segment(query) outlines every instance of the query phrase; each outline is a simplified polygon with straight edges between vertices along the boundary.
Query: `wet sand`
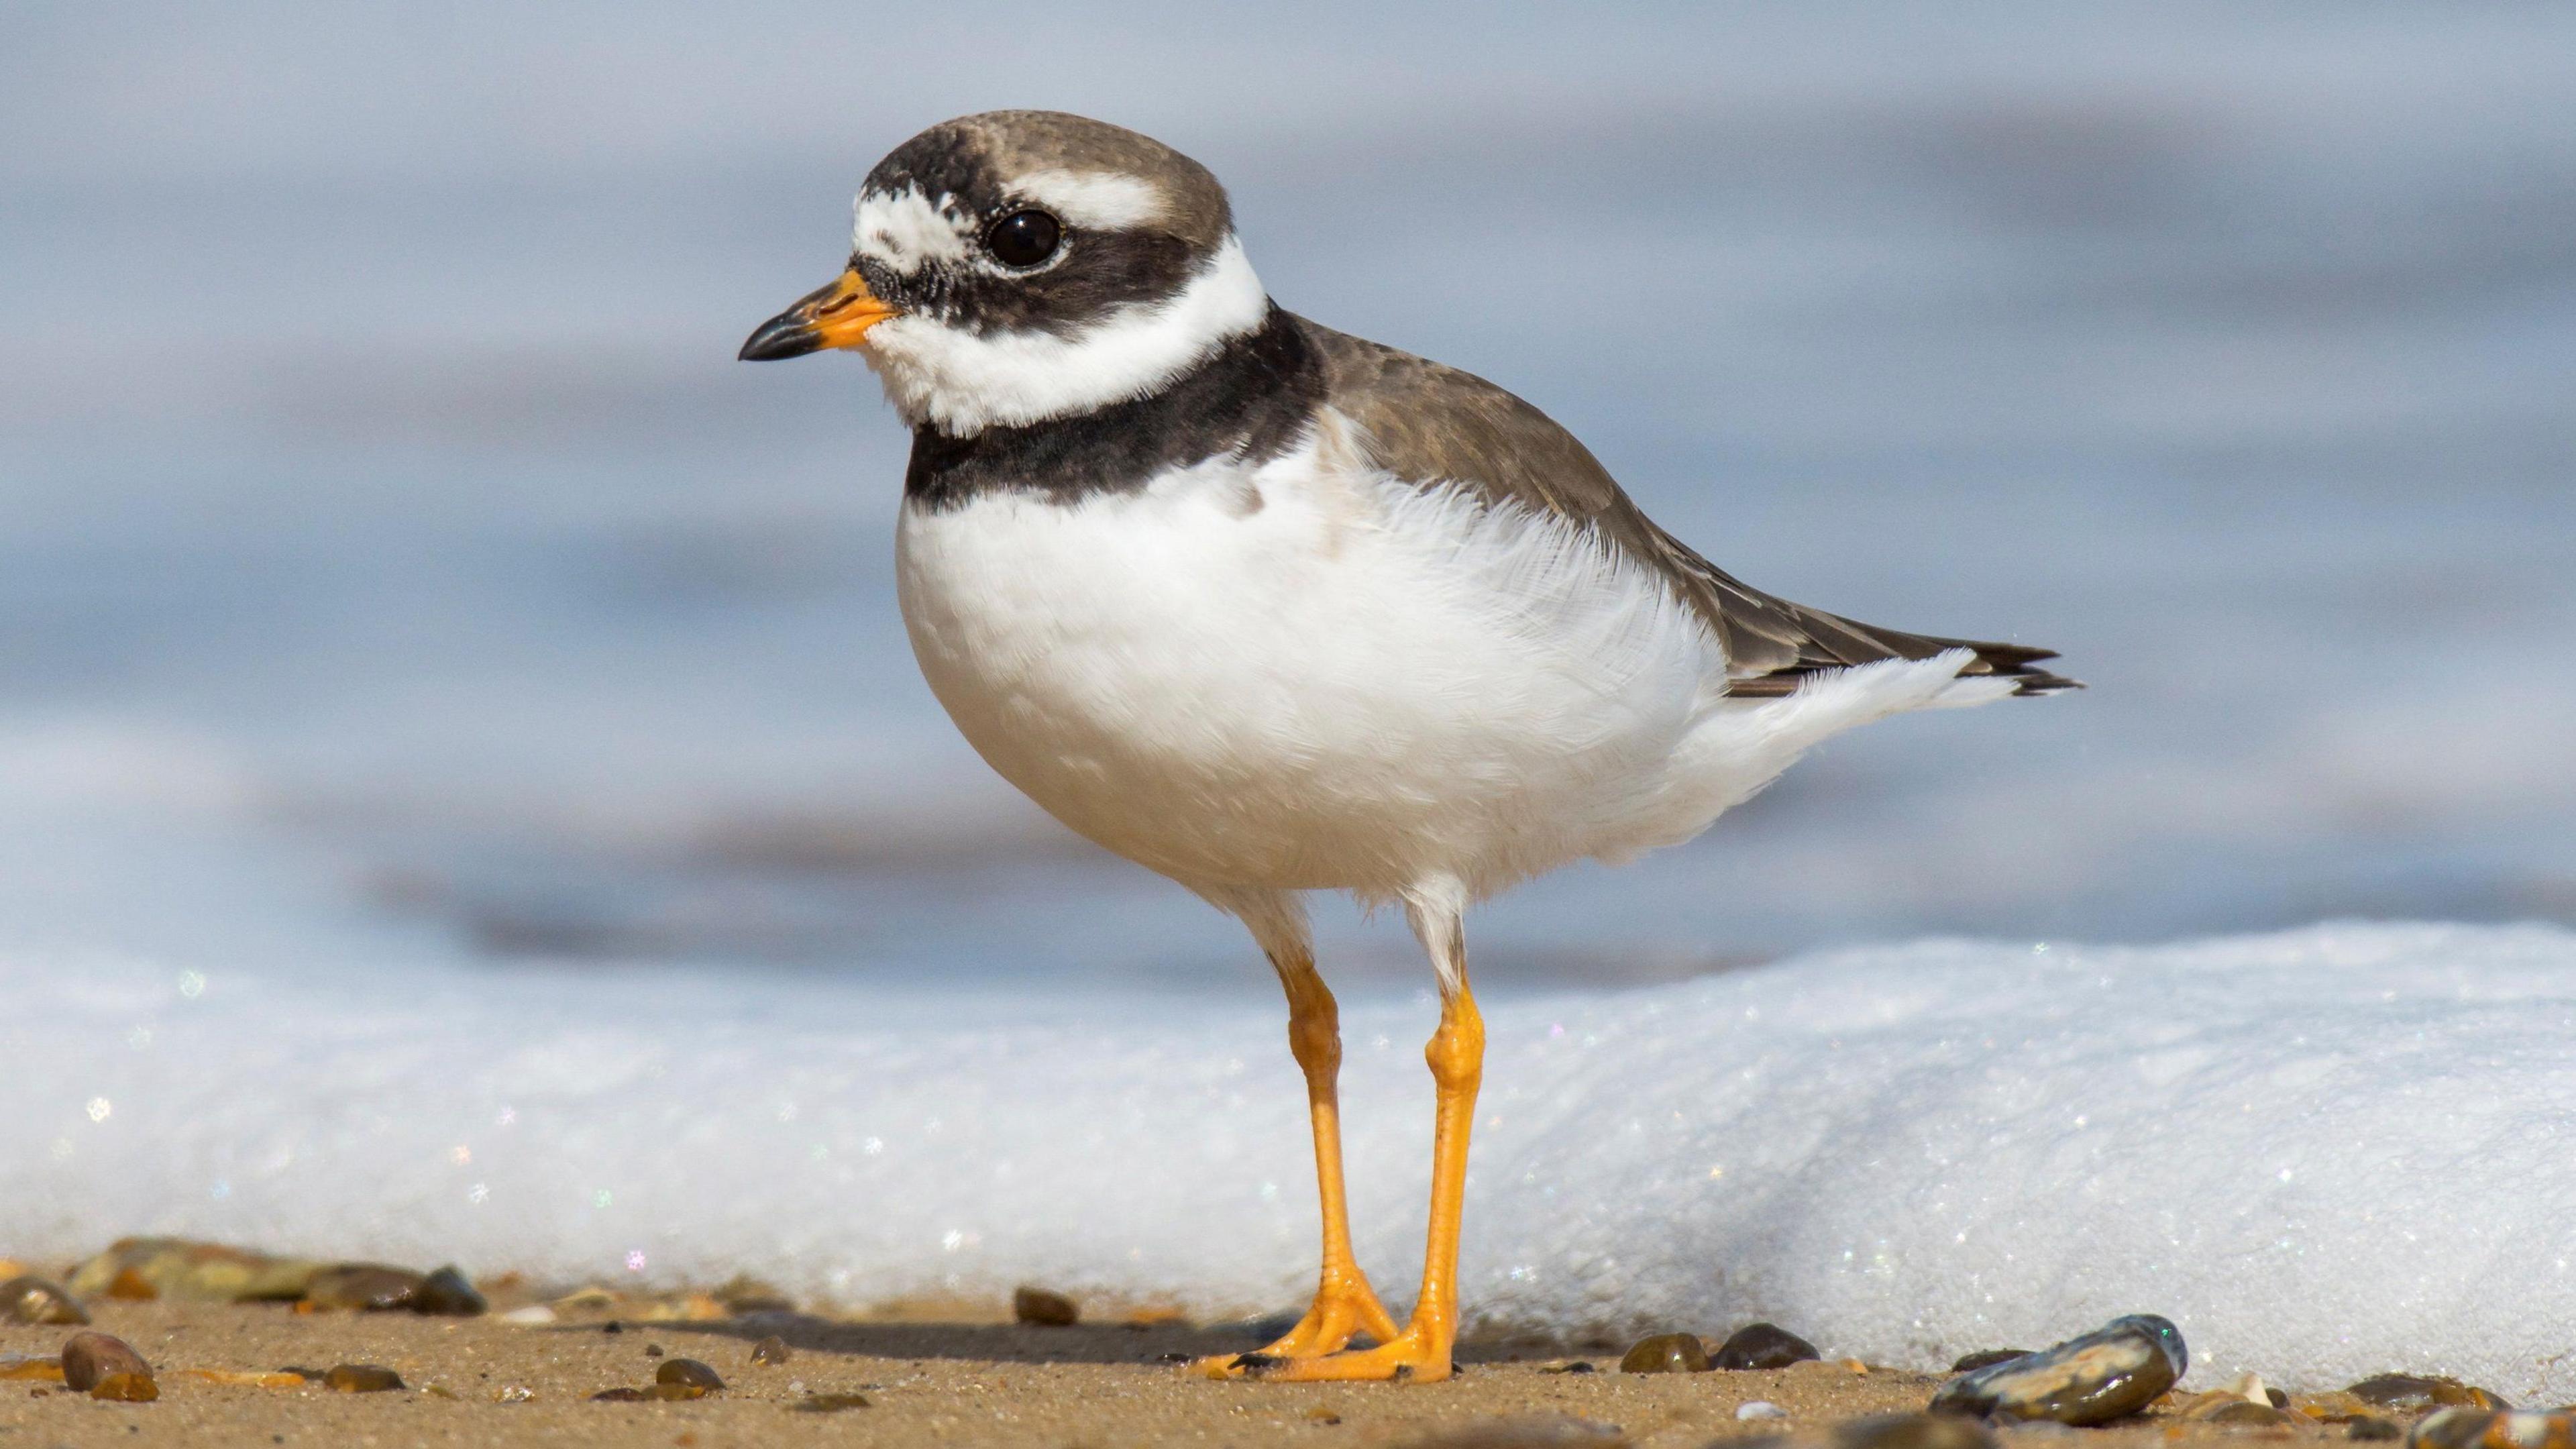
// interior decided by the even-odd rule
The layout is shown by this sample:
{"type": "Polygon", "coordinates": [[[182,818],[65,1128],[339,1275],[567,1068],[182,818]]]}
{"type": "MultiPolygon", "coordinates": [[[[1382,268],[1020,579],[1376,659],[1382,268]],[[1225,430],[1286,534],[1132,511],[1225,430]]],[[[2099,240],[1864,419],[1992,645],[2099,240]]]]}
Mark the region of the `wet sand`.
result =
{"type": "MultiPolygon", "coordinates": [[[[1172,1325],[1044,1328],[976,1322],[845,1322],[785,1313],[711,1322],[516,1325],[493,1318],[437,1319],[402,1313],[297,1313],[292,1306],[96,1302],[96,1328],[131,1342],[155,1367],[162,1397],[150,1404],[98,1403],[53,1384],[0,1381],[0,1445],[669,1445],[679,1449],[816,1444],[1029,1446],[1408,1445],[1449,1442],[1487,1446],[1621,1442],[1664,1449],[1783,1434],[1822,1443],[1838,1421],[1923,1407],[1939,1376],[1811,1362],[1780,1371],[1650,1375],[1615,1373],[1615,1354],[1590,1359],[1601,1373],[1558,1373],[1570,1360],[1464,1347],[1459,1378],[1433,1385],[1270,1385],[1185,1379],[1163,1356],[1248,1349],[1250,1334],[1172,1325]],[[265,1388],[194,1381],[183,1370],[323,1368],[366,1362],[398,1370],[406,1390],[353,1396],[320,1387],[265,1388]],[[593,1403],[594,1392],[653,1383],[657,1349],[710,1364],[728,1384],[719,1396],[683,1403],[593,1403]],[[868,1406],[821,1414],[798,1408],[810,1394],[864,1394],[868,1406]],[[793,1349],[785,1365],[753,1364],[752,1344],[775,1333],[793,1349]],[[1790,1411],[1787,1421],[1738,1422],[1736,1407],[1759,1398],[1790,1411]],[[1618,1442],[1547,1420],[1569,1417],[1620,1431],[1618,1442]]],[[[2178,1422],[2161,1409],[2116,1429],[2076,1431],[2045,1427],[2007,1432],[2005,1444],[2069,1443],[2073,1432],[2099,1447],[2245,1440],[2249,1434],[2178,1422]]],[[[0,1354],[51,1355],[72,1329],[0,1325],[0,1354]]],[[[2342,1427],[2259,1430],[2253,1437],[2342,1442],[2342,1427]]]]}

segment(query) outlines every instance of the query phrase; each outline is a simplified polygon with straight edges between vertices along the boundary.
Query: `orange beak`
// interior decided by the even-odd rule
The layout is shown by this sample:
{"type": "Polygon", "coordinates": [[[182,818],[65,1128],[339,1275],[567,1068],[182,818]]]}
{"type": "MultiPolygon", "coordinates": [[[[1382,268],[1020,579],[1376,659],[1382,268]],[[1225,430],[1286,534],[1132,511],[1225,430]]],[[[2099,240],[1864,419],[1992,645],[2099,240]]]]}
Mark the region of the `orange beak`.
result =
{"type": "Polygon", "coordinates": [[[823,350],[860,346],[868,329],[900,311],[874,296],[854,266],[832,283],[805,296],[789,309],[759,326],[737,354],[741,360],[780,360],[823,350]]]}

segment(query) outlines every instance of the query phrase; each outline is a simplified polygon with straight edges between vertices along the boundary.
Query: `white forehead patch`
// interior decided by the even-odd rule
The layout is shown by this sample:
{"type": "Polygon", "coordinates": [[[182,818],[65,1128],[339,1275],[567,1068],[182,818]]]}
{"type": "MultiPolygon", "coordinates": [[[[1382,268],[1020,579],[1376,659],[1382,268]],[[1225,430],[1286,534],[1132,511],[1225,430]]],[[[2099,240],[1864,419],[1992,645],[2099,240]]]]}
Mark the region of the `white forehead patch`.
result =
{"type": "Polygon", "coordinates": [[[854,251],[908,276],[932,260],[959,260],[967,255],[966,233],[973,220],[948,196],[942,195],[935,204],[914,186],[894,192],[862,191],[855,204],[854,251]]]}
{"type": "Polygon", "coordinates": [[[1141,178],[1121,173],[1048,169],[1016,178],[1010,189],[1016,195],[1042,207],[1072,226],[1112,231],[1161,220],[1168,213],[1168,200],[1160,187],[1141,178]]]}

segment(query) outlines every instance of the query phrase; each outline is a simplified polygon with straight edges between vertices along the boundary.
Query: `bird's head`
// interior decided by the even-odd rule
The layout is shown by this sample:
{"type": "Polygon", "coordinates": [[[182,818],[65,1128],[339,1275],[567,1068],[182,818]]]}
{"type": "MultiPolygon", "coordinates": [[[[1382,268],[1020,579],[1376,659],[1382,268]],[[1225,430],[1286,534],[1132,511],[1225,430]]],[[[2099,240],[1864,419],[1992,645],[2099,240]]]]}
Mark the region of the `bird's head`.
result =
{"type": "Polygon", "coordinates": [[[1003,110],[942,122],[898,147],[870,172],[857,198],[854,249],[842,275],[755,331],[739,354],[746,360],[779,359],[831,348],[860,348],[906,421],[954,436],[1079,414],[1152,392],[1266,319],[1269,300],[1235,240],[1227,194],[1206,168],[1154,140],[1105,123],[1057,112],[1003,110]]]}

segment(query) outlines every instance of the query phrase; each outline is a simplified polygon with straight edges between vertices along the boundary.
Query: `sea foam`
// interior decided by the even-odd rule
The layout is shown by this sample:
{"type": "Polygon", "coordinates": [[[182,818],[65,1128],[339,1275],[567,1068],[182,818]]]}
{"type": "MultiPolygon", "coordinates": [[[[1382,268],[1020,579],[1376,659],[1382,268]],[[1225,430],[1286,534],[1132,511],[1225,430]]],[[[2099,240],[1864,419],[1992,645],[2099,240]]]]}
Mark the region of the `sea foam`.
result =
{"type": "MultiPolygon", "coordinates": [[[[2375,1369],[2440,1369],[2542,1401],[2576,1394],[2576,937],[2556,929],[2344,924],[2148,948],[1933,941],[1811,957],[1648,990],[1514,997],[1491,1005],[1462,1282],[1475,1322],[1575,1337],[1778,1319],[1839,1355],[1931,1367],[1969,1349],[2041,1344],[2127,1311],[2166,1314],[2188,1335],[2197,1383],[2251,1368],[2295,1387],[2333,1386],[2375,1369]]],[[[1084,1293],[1175,1300],[1206,1316],[1295,1305],[1311,1267],[1313,1198],[1301,1093],[1275,1007],[1086,990],[1070,979],[1017,990],[902,991],[807,976],[472,971],[442,966],[304,974],[24,956],[0,961],[0,1251],[69,1257],[128,1231],[194,1234],[286,1250],[657,1284],[749,1273],[851,1305],[914,1291],[1000,1292],[1029,1279],[1084,1293]]],[[[1362,1258],[1392,1300],[1408,1297],[1422,1224],[1430,1091],[1417,1051],[1432,1012],[1423,998],[1355,1003],[1345,1013],[1352,1202],[1362,1258]]]]}

